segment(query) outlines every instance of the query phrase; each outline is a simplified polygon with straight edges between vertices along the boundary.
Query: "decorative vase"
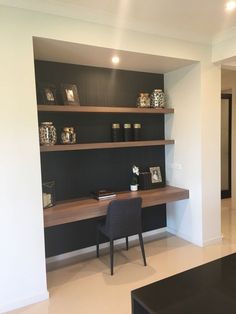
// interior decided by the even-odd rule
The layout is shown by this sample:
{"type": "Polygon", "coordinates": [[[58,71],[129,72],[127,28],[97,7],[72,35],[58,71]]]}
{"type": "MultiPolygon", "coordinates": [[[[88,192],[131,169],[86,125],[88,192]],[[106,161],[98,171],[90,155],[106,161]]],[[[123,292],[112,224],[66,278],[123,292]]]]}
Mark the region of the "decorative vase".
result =
{"type": "Polygon", "coordinates": [[[138,189],[138,184],[132,185],[131,183],[130,188],[130,190],[133,191],[137,191],[138,189]]]}
{"type": "Polygon", "coordinates": [[[141,108],[145,108],[150,107],[150,100],[149,93],[140,93],[138,98],[137,101],[137,107],[141,108]]]}
{"type": "Polygon", "coordinates": [[[57,139],[56,128],[54,127],[52,122],[41,122],[39,129],[40,145],[46,146],[55,145],[57,141],[57,139]]]}
{"type": "Polygon", "coordinates": [[[64,144],[75,144],[76,142],[76,135],[75,128],[73,127],[64,127],[61,133],[61,143],[64,144]]]}
{"type": "Polygon", "coordinates": [[[164,92],[160,89],[154,89],[154,90],[151,95],[151,107],[154,108],[164,108],[165,106],[165,96],[164,92]]]}

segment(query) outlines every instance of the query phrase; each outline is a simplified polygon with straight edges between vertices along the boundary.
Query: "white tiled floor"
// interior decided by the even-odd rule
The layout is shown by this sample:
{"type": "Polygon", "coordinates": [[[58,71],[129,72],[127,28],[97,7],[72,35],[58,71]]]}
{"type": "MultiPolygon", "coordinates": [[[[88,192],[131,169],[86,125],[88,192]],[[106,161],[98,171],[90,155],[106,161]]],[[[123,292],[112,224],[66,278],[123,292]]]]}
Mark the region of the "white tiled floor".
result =
{"type": "Polygon", "coordinates": [[[68,314],[89,314],[93,313],[102,314],[125,314],[131,313],[130,294],[131,290],[155,281],[172,275],[231,253],[236,252],[236,207],[232,209],[231,200],[222,200],[222,230],[224,237],[221,243],[216,244],[202,248],[193,245],[167,233],[161,234],[159,239],[145,244],[145,248],[148,266],[144,267],[142,263],[141,253],[138,246],[130,248],[128,252],[124,250],[115,251],[115,273],[113,277],[109,275],[109,259],[108,255],[103,255],[100,259],[94,258],[90,258],[86,260],[79,260],[74,258],[70,263],[54,270],[48,271],[48,287],[50,295],[50,300],[46,301],[18,310],[11,312],[13,314],[68,314]]]}

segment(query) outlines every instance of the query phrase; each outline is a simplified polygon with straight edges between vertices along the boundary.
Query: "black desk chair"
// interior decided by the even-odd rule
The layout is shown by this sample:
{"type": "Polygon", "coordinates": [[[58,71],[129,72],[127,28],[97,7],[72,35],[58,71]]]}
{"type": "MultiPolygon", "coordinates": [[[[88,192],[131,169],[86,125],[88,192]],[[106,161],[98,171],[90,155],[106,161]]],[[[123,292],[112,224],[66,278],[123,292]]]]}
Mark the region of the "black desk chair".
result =
{"type": "Polygon", "coordinates": [[[110,259],[111,275],[113,275],[113,250],[114,246],[113,243],[115,239],[126,237],[126,248],[128,251],[128,236],[139,234],[139,239],[143,260],[146,267],[146,261],[143,240],[142,235],[141,206],[142,200],[140,196],[136,198],[121,200],[115,200],[111,201],[108,207],[106,219],[104,223],[98,226],[97,235],[97,257],[99,257],[99,238],[100,232],[106,236],[110,241],[110,259]]]}

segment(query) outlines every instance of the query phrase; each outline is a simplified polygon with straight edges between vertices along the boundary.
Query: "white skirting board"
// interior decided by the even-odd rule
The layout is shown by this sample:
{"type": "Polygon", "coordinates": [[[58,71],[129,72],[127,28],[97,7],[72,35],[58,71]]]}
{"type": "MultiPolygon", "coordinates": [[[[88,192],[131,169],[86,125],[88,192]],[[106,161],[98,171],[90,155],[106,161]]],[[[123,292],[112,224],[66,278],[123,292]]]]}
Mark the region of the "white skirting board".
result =
{"type": "Polygon", "coordinates": [[[39,295],[33,296],[28,298],[15,301],[13,303],[7,304],[2,307],[0,307],[0,313],[4,313],[7,312],[23,307],[36,303],[47,300],[49,298],[49,294],[47,290],[46,292],[39,295]]]}
{"type": "MultiPolygon", "coordinates": [[[[83,256],[94,254],[94,258],[96,255],[96,246],[90,246],[92,247],[85,248],[71,252],[66,253],[51,257],[47,258],[46,261],[47,266],[49,266],[54,263],[57,262],[64,261],[75,257],[85,255],[83,256]]],[[[143,236],[144,242],[147,241],[155,240],[160,234],[166,232],[167,228],[166,227],[154,230],[143,233],[143,236]]],[[[129,237],[129,244],[130,246],[135,245],[138,243],[138,235],[134,235],[129,237]]],[[[115,241],[115,245],[119,247],[120,246],[125,244],[125,239],[120,239],[115,241]]],[[[108,242],[106,243],[100,244],[99,248],[104,249],[109,248],[109,244],[108,242]]]]}
{"type": "Polygon", "coordinates": [[[214,244],[219,243],[223,238],[223,234],[218,237],[207,240],[202,243],[196,243],[190,240],[188,236],[182,233],[181,233],[174,229],[167,226],[166,231],[172,234],[189,242],[193,244],[198,246],[203,247],[214,244]]]}
{"type": "Polygon", "coordinates": [[[196,245],[201,246],[201,244],[199,243],[195,243],[191,242],[188,236],[182,233],[177,230],[170,227],[168,227],[167,226],[166,231],[180,238],[196,245]]]}
{"type": "Polygon", "coordinates": [[[203,242],[203,246],[206,246],[215,244],[221,242],[223,239],[223,233],[221,236],[214,238],[208,240],[203,242]]]}

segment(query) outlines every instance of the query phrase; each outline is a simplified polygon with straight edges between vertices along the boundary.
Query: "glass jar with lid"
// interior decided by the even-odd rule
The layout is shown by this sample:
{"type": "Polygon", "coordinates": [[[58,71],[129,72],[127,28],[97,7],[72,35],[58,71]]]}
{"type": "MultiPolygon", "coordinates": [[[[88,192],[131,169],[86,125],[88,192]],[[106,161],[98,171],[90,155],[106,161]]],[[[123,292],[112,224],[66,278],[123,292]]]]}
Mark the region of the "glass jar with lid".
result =
{"type": "Polygon", "coordinates": [[[53,122],[41,122],[39,129],[39,131],[40,145],[45,146],[55,145],[57,141],[57,136],[56,129],[53,125],[53,122]]]}
{"type": "Polygon", "coordinates": [[[65,127],[62,129],[61,136],[61,143],[64,144],[75,144],[76,142],[76,132],[74,127],[65,127]]]}

